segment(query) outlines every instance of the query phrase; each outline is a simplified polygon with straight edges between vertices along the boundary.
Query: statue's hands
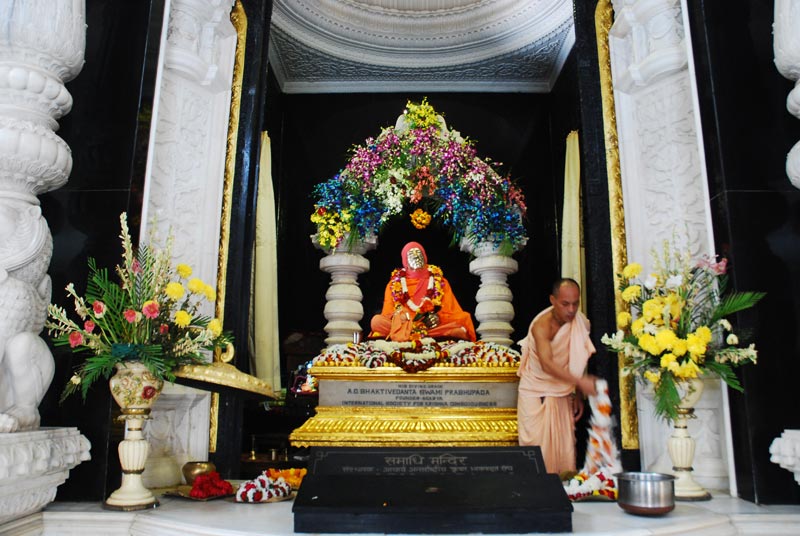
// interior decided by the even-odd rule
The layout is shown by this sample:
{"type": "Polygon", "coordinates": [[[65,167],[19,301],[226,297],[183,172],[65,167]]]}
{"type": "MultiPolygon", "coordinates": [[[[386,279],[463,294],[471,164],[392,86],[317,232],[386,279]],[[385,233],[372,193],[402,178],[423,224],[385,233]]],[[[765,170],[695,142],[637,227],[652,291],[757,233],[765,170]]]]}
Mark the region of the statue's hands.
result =
{"type": "Polygon", "coordinates": [[[439,315],[435,312],[432,311],[425,314],[423,318],[423,322],[428,329],[436,328],[439,324],[439,315]]]}

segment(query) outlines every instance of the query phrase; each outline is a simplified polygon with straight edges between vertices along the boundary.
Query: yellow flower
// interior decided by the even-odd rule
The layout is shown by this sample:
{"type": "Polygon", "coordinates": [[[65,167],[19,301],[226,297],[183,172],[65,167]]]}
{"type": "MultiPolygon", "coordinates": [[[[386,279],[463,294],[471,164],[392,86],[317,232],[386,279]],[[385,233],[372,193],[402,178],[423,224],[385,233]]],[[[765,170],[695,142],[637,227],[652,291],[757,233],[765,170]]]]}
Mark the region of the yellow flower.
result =
{"type": "Polygon", "coordinates": [[[641,295],[641,285],[632,285],[623,290],[622,295],[622,299],[626,302],[630,303],[636,299],[641,295]]]}
{"type": "Polygon", "coordinates": [[[686,360],[683,364],[680,365],[675,373],[679,378],[696,378],[698,374],[701,370],[694,361],[690,360],[686,360]]]}
{"type": "Polygon", "coordinates": [[[184,279],[190,277],[192,273],[192,269],[190,266],[181,263],[176,266],[176,270],[179,276],[184,279]]]}
{"type": "Polygon", "coordinates": [[[694,334],[689,334],[687,337],[687,349],[690,354],[694,357],[698,357],[704,355],[706,351],[706,344],[698,335],[694,334]]]}
{"type": "Polygon", "coordinates": [[[712,339],[712,332],[708,327],[704,326],[699,326],[695,331],[695,333],[698,337],[702,341],[707,345],[712,339]]]}
{"type": "Polygon", "coordinates": [[[672,350],[675,343],[678,339],[677,335],[671,330],[667,329],[663,329],[656,333],[655,339],[658,345],[662,350],[672,350]]]}
{"type": "Polygon", "coordinates": [[[183,296],[185,291],[183,286],[179,283],[175,282],[171,282],[167,284],[165,289],[165,293],[170,299],[174,300],[178,300],[183,296]]]}
{"type": "Polygon", "coordinates": [[[662,319],[664,305],[663,300],[659,297],[654,297],[644,302],[642,306],[642,315],[646,321],[658,325],[663,325],[663,317],[662,319]]]}
{"type": "Polygon", "coordinates": [[[194,278],[188,281],[188,288],[191,293],[197,294],[204,293],[206,285],[200,278],[194,278]]]}
{"type": "Polygon", "coordinates": [[[183,310],[178,310],[175,315],[175,323],[180,327],[185,327],[189,326],[192,320],[192,316],[187,312],[183,310]]]}
{"type": "Polygon", "coordinates": [[[679,357],[685,355],[688,349],[687,346],[687,341],[683,339],[677,338],[672,345],[672,353],[679,357]]]}
{"type": "Polygon", "coordinates": [[[209,285],[205,285],[203,292],[206,298],[209,302],[213,302],[216,297],[215,288],[209,285]]]}
{"type": "Polygon", "coordinates": [[[679,295],[674,293],[669,293],[664,299],[665,305],[669,306],[669,315],[672,320],[676,319],[680,316],[681,310],[683,306],[683,301],[679,295]]]}
{"type": "Polygon", "coordinates": [[[660,372],[656,371],[648,370],[644,372],[644,377],[652,383],[654,384],[659,382],[661,376],[660,372]]]}
{"type": "Polygon", "coordinates": [[[660,362],[660,366],[663,368],[669,368],[670,364],[677,361],[677,359],[675,355],[671,353],[665,353],[661,358],[660,362]]]}
{"type": "Polygon", "coordinates": [[[637,337],[641,336],[644,331],[645,323],[644,319],[640,317],[631,324],[631,332],[637,337]]]}
{"type": "Polygon", "coordinates": [[[624,278],[629,280],[639,275],[642,270],[642,266],[638,263],[631,263],[624,267],[622,273],[624,278]]]}
{"type": "Polygon", "coordinates": [[[220,321],[216,317],[209,322],[207,327],[214,337],[218,337],[222,332],[222,326],[220,321]]]}
{"type": "Polygon", "coordinates": [[[423,210],[418,208],[410,216],[410,218],[413,226],[418,229],[422,229],[426,228],[429,224],[431,220],[431,216],[427,212],[423,210]]]}
{"type": "Polygon", "coordinates": [[[642,349],[651,354],[655,356],[659,355],[661,351],[656,342],[655,337],[647,333],[643,333],[639,338],[639,345],[642,349]]]}
{"type": "Polygon", "coordinates": [[[616,320],[618,329],[623,329],[629,325],[632,319],[631,313],[624,311],[618,314],[616,320]]]}

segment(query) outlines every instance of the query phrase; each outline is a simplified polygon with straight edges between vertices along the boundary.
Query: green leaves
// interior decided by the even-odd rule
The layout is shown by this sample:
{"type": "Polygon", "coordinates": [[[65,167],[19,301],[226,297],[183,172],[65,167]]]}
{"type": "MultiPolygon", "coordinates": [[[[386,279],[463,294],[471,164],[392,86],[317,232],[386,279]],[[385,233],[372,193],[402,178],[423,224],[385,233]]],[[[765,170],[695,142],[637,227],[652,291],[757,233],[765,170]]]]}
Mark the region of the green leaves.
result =
{"type": "Polygon", "coordinates": [[[762,292],[733,292],[723,297],[720,303],[717,307],[712,317],[712,324],[734,313],[751,308],[757,304],[766,294],[762,292]]]}
{"type": "Polygon", "coordinates": [[[655,386],[655,401],[656,405],[655,410],[656,414],[669,420],[673,421],[677,418],[678,414],[677,410],[679,406],[681,398],[674,378],[671,373],[665,371],[661,376],[660,380],[655,386]]]}

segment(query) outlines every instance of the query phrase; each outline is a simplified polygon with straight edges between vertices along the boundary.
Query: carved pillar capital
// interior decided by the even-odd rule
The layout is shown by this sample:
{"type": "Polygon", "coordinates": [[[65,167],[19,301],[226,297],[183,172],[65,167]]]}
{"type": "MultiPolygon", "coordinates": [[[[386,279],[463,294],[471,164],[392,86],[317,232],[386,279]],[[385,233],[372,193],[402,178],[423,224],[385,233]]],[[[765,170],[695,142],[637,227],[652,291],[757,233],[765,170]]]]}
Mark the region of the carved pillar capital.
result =
{"type": "Polygon", "coordinates": [[[165,67],[180,72],[184,76],[203,85],[209,84],[215,79],[219,69],[218,64],[219,55],[217,51],[220,36],[231,36],[234,32],[229,16],[234,0],[174,0],[169,17],[167,36],[168,45],[165,55],[165,67]]]}

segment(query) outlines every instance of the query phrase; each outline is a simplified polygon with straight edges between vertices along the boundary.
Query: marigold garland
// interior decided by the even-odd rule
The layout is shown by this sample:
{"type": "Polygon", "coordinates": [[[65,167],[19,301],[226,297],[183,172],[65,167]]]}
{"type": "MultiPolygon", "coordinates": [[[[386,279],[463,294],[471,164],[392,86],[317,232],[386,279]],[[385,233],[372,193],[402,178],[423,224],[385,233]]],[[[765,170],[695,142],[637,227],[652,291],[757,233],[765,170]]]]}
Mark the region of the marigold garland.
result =
{"type": "Polygon", "coordinates": [[[431,220],[430,214],[425,211],[421,209],[417,209],[410,215],[410,219],[413,226],[418,229],[424,229],[430,224],[431,220]]]}

